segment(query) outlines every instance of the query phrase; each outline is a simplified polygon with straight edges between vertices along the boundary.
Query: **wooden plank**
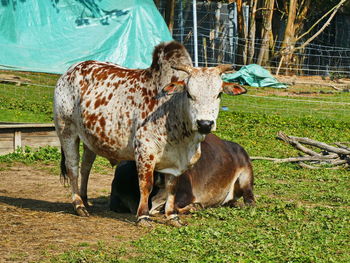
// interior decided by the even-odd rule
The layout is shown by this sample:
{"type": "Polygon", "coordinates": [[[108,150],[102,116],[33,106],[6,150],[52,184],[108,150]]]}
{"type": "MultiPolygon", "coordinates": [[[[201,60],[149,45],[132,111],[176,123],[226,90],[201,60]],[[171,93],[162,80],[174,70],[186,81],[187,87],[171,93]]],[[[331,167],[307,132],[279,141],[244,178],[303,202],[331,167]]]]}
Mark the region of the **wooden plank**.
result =
{"type": "Polygon", "coordinates": [[[13,143],[14,145],[13,140],[14,139],[6,141],[1,141],[0,144],[0,149],[6,149],[11,148],[13,151],[13,143]]]}
{"type": "Polygon", "coordinates": [[[22,140],[22,145],[25,146],[29,146],[35,148],[46,146],[48,145],[53,146],[60,146],[60,144],[59,140],[57,136],[30,136],[26,137],[23,137],[22,140]]]}
{"type": "Polygon", "coordinates": [[[9,141],[13,142],[14,136],[12,132],[11,136],[4,136],[4,137],[0,135],[0,143],[3,142],[9,141]]]}
{"type": "Polygon", "coordinates": [[[0,137],[13,137],[13,134],[15,130],[13,129],[0,129],[0,137]]]}
{"type": "Polygon", "coordinates": [[[18,123],[14,123],[8,124],[0,123],[0,154],[5,154],[13,152],[18,147],[29,146],[35,149],[36,148],[47,146],[49,145],[59,147],[60,143],[56,132],[53,123],[48,124],[18,123]]]}
{"type": "Polygon", "coordinates": [[[22,137],[30,137],[32,136],[41,137],[39,136],[46,137],[48,136],[57,137],[57,135],[56,131],[51,130],[45,131],[37,130],[39,131],[32,131],[32,130],[30,131],[22,130],[22,137]]]}
{"type": "Polygon", "coordinates": [[[15,151],[18,147],[21,148],[22,146],[22,142],[21,131],[17,130],[16,132],[15,130],[14,137],[14,149],[15,151]]]}
{"type": "Polygon", "coordinates": [[[14,129],[29,128],[53,128],[56,126],[52,123],[46,123],[42,124],[34,123],[26,123],[8,124],[4,124],[0,123],[0,129],[14,129]]]}

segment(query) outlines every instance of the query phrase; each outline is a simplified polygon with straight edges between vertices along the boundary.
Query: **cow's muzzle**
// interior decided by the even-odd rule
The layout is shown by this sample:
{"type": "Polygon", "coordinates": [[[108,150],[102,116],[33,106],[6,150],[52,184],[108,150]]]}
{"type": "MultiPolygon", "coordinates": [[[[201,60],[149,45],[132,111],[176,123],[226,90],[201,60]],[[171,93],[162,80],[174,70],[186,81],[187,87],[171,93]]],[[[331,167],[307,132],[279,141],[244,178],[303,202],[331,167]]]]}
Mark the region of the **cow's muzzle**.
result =
{"type": "Polygon", "coordinates": [[[214,122],[215,121],[203,120],[197,120],[197,124],[199,133],[204,134],[209,134],[211,132],[214,122]]]}

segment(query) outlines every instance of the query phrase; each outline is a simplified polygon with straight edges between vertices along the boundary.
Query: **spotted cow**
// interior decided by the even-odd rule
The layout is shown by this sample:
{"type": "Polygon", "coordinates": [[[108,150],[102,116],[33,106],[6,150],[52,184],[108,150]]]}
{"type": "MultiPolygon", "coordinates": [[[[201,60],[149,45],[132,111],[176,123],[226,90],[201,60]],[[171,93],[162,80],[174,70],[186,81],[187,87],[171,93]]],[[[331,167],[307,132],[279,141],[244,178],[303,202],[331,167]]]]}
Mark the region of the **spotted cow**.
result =
{"type": "Polygon", "coordinates": [[[135,160],[138,173],[141,196],[137,212],[138,222],[142,225],[149,225],[149,216],[148,199],[153,186],[153,170],[165,173],[167,197],[165,213],[170,222],[179,223],[179,219],[174,211],[174,192],[178,177],[200,158],[200,142],[204,140],[206,135],[216,129],[216,120],[219,112],[220,96],[222,92],[233,95],[245,93],[246,89],[236,84],[224,83],[220,76],[224,72],[231,69],[231,65],[221,65],[210,68],[195,68],[187,51],[182,44],[172,41],[166,43],[162,43],[154,48],[152,65],[146,69],[129,69],[110,63],[94,61],[84,61],[73,66],[58,80],[54,94],[54,118],[56,130],[62,146],[61,172],[64,177],[69,179],[71,185],[73,205],[78,215],[88,217],[87,204],[87,187],[90,171],[96,155],[106,157],[113,163],[123,160],[135,160]],[[83,154],[80,172],[81,176],[81,185],[78,189],[79,159],[79,141],[83,143],[83,154]]]}
{"type": "MultiPolygon", "coordinates": [[[[254,182],[253,171],[250,159],[246,151],[239,144],[223,140],[212,134],[208,134],[205,139],[201,144],[201,157],[195,165],[180,176],[178,182],[175,194],[175,208],[179,214],[186,213],[197,209],[225,205],[233,207],[237,205],[237,200],[243,196],[244,204],[251,205],[255,204],[255,200],[253,192],[253,184],[254,182]]],[[[124,161],[119,164],[115,172],[110,199],[110,209],[117,212],[136,212],[140,197],[140,193],[138,187],[138,179],[135,162],[133,161],[124,161]]],[[[166,197],[163,184],[163,175],[159,173],[155,173],[155,181],[153,190],[151,194],[152,200],[149,204],[151,214],[156,214],[163,210],[166,197]]]]}

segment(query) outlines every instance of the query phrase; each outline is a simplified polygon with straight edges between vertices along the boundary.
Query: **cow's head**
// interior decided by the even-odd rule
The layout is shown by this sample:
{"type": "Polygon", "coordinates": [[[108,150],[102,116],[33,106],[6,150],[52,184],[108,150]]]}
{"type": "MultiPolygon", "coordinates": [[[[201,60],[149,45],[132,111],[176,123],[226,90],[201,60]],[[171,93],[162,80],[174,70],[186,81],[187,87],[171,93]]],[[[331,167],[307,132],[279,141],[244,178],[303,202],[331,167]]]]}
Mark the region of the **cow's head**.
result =
{"type": "Polygon", "coordinates": [[[233,83],[223,82],[220,75],[224,72],[232,69],[232,65],[220,65],[216,67],[208,68],[196,68],[186,65],[177,65],[172,67],[173,69],[186,72],[188,76],[185,80],[173,82],[165,86],[161,91],[161,95],[168,95],[180,92],[186,92],[188,101],[187,108],[193,131],[198,131],[204,135],[216,130],[216,121],[219,111],[221,93],[225,93],[231,95],[239,95],[247,92],[247,90],[238,84],[233,83]]]}

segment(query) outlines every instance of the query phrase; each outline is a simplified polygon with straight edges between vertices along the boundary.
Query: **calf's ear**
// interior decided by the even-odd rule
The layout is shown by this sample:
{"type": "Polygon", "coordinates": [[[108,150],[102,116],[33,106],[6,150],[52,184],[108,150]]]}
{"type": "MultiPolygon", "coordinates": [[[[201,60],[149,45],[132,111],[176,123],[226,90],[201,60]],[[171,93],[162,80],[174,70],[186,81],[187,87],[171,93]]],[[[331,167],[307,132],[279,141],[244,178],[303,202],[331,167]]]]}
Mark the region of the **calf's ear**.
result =
{"type": "Polygon", "coordinates": [[[245,88],[238,84],[237,83],[223,82],[222,86],[223,90],[223,92],[229,95],[238,95],[246,93],[248,91],[245,88]]]}
{"type": "Polygon", "coordinates": [[[181,92],[184,90],[185,86],[185,82],[183,81],[174,81],[165,86],[155,97],[155,99],[158,99],[162,97],[167,95],[171,95],[175,93],[181,92]]]}

